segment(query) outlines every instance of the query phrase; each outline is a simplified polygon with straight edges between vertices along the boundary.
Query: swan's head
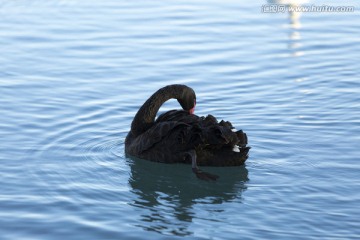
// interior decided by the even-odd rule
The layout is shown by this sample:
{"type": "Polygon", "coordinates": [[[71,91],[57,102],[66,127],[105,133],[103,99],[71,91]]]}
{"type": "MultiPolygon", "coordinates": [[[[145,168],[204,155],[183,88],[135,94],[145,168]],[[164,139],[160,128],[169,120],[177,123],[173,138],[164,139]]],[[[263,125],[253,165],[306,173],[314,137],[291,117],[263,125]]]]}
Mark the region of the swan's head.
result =
{"type": "Polygon", "coordinates": [[[195,92],[190,88],[188,87],[183,90],[181,98],[177,99],[179,103],[184,110],[190,112],[188,113],[193,114],[195,110],[196,102],[196,97],[195,92]]]}

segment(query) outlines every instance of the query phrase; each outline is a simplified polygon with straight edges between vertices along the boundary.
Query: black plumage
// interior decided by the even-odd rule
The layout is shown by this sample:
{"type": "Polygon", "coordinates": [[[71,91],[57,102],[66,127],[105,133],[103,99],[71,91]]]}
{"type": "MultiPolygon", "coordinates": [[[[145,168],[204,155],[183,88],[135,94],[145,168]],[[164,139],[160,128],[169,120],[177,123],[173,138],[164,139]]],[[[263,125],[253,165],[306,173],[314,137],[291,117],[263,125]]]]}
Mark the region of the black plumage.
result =
{"type": "Polygon", "coordinates": [[[218,122],[214,116],[210,115],[206,117],[202,117],[192,114],[196,104],[196,96],[194,91],[190,88],[184,85],[170,85],[160,89],[149,98],[138,111],[131,125],[131,129],[126,138],[125,145],[125,152],[129,155],[152,161],[168,163],[191,163],[194,172],[199,178],[207,180],[215,180],[217,176],[203,172],[196,166],[234,166],[243,165],[247,158],[250,147],[247,146],[247,136],[242,130],[235,131],[231,123],[223,121],[218,122]],[[161,115],[155,120],[156,115],[159,109],[164,102],[172,98],[176,98],[184,110],[171,110],[161,115]]]}

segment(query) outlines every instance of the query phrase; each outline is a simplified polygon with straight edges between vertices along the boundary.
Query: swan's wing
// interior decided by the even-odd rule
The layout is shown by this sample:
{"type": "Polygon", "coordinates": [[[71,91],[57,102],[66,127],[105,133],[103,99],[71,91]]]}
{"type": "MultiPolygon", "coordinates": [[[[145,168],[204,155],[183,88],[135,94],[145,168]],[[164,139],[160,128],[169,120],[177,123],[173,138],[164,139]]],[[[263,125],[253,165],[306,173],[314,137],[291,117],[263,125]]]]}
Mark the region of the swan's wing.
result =
{"type": "Polygon", "coordinates": [[[174,121],[168,121],[166,122],[159,122],[157,123],[145,132],[137,137],[136,138],[132,144],[136,153],[140,154],[147,150],[151,149],[155,144],[159,142],[165,137],[170,134],[171,131],[180,126],[186,126],[186,124],[180,122],[174,121]]]}
{"type": "Polygon", "coordinates": [[[235,133],[231,129],[233,128],[230,122],[221,121],[220,124],[215,117],[211,115],[204,117],[200,117],[182,110],[171,110],[159,116],[156,122],[158,124],[167,122],[172,121],[184,123],[191,126],[181,133],[182,142],[187,142],[190,149],[201,145],[207,146],[213,144],[216,149],[224,145],[230,145],[232,146],[238,143],[238,138],[235,133]]]}

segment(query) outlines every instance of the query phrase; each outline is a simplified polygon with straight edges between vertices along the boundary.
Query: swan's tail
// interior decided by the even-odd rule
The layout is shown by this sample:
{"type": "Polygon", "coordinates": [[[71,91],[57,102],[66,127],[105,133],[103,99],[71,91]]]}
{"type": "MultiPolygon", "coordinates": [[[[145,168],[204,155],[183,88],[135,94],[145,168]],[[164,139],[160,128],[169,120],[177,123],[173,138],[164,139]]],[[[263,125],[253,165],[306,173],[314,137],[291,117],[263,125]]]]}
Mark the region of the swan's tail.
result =
{"type": "Polygon", "coordinates": [[[238,138],[239,141],[238,144],[239,147],[245,147],[248,143],[248,139],[246,133],[245,133],[241,130],[240,130],[236,132],[236,134],[238,138]]]}

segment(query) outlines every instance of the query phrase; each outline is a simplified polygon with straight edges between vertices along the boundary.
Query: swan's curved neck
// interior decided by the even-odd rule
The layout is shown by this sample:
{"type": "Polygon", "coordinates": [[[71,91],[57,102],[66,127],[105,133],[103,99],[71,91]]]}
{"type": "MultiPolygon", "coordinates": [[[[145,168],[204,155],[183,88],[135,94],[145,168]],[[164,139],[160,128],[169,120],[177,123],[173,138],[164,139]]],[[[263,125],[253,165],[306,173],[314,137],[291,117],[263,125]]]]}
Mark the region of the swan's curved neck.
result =
{"type": "Polygon", "coordinates": [[[179,100],[183,97],[183,93],[184,89],[189,88],[184,85],[170,85],[160,89],[151,96],[142,106],[138,111],[133,120],[131,126],[131,133],[137,136],[144,132],[151,127],[154,123],[156,115],[163,103],[170,99],[174,98],[179,100]]]}

